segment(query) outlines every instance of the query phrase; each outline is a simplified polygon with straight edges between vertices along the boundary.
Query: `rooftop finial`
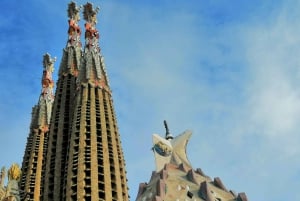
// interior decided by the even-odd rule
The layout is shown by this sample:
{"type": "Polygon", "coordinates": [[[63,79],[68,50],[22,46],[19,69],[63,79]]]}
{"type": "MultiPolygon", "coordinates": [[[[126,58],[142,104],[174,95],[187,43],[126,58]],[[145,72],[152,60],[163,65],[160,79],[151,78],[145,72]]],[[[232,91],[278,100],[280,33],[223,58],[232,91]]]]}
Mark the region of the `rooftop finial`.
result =
{"type": "Polygon", "coordinates": [[[53,65],[56,60],[56,57],[52,58],[51,58],[50,54],[46,53],[43,57],[43,65],[45,69],[46,70],[53,71],[53,65]]]}
{"type": "Polygon", "coordinates": [[[81,6],[78,7],[75,2],[74,3],[73,1],[69,3],[68,6],[68,17],[71,19],[77,18],[78,17],[79,19],[79,14],[81,7],[81,6]]]}
{"type": "Polygon", "coordinates": [[[68,4],[68,8],[69,26],[69,31],[68,29],[69,37],[69,41],[67,41],[71,44],[68,44],[72,46],[79,45],[81,48],[80,37],[81,31],[79,26],[78,23],[80,19],[80,12],[81,6],[78,7],[75,2],[72,2],[68,4]]]}
{"type": "Polygon", "coordinates": [[[171,133],[169,131],[168,124],[167,126],[167,122],[168,121],[164,120],[164,124],[166,131],[166,137],[164,137],[168,140],[174,139],[173,138],[173,137],[171,133]]]}
{"type": "Polygon", "coordinates": [[[51,58],[50,54],[46,53],[43,57],[43,67],[44,67],[42,80],[42,84],[43,88],[52,87],[53,87],[54,83],[52,79],[52,74],[54,70],[54,62],[56,61],[56,57],[52,58],[51,58]]]}
{"type": "Polygon", "coordinates": [[[42,84],[43,88],[52,87],[53,87],[54,83],[52,79],[52,74],[54,70],[54,62],[56,61],[56,57],[52,58],[51,58],[50,54],[46,53],[43,57],[43,62],[44,72],[43,70],[42,84]]]}
{"type": "Polygon", "coordinates": [[[101,8],[97,7],[94,10],[93,5],[94,4],[92,4],[88,2],[88,3],[85,4],[84,7],[83,15],[85,20],[88,22],[92,23],[96,23],[97,22],[96,19],[96,15],[100,9],[101,8]]]}
{"type": "Polygon", "coordinates": [[[39,107],[43,107],[46,109],[42,109],[39,113],[38,122],[38,124],[43,131],[48,131],[48,125],[50,124],[50,120],[52,111],[52,104],[54,100],[53,90],[54,84],[54,82],[52,78],[52,74],[54,70],[54,62],[56,61],[56,57],[52,58],[51,57],[47,52],[43,57],[43,64],[44,68],[42,78],[42,90],[39,102],[39,107]]]}

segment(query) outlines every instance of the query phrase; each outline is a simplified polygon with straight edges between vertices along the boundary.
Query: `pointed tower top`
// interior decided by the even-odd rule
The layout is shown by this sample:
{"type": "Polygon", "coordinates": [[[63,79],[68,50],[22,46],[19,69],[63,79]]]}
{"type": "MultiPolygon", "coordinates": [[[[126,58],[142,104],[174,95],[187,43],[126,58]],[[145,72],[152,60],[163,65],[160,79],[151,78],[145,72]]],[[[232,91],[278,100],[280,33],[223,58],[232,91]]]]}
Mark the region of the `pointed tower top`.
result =
{"type": "Polygon", "coordinates": [[[97,20],[96,15],[99,11],[99,7],[94,8],[91,3],[87,3],[83,6],[84,8],[83,14],[85,22],[85,44],[83,54],[82,63],[80,71],[79,78],[77,83],[85,87],[88,85],[92,87],[98,87],[103,89],[111,95],[111,91],[109,87],[108,77],[105,68],[103,56],[101,56],[101,50],[99,45],[99,41],[100,35],[96,27],[97,20]]]}
{"type": "Polygon", "coordinates": [[[73,3],[73,1],[68,4],[68,8],[69,26],[68,35],[69,33],[69,39],[67,47],[68,46],[81,47],[80,39],[81,31],[80,26],[79,28],[78,22],[80,19],[80,9],[83,7],[81,6],[78,7],[74,1],[73,3]]]}
{"type": "Polygon", "coordinates": [[[66,47],[63,52],[63,55],[59,69],[59,76],[65,76],[69,74],[77,78],[80,67],[80,61],[82,52],[81,51],[82,45],[80,39],[81,33],[81,29],[78,23],[80,19],[80,10],[83,6],[77,6],[75,2],[71,1],[68,5],[67,13],[69,18],[68,22],[69,26],[68,31],[68,38],[66,47]]]}
{"type": "Polygon", "coordinates": [[[80,17],[79,19],[79,14],[81,7],[81,6],[78,7],[75,2],[73,2],[73,1],[69,3],[68,6],[68,17],[71,19],[78,19],[79,21],[80,17]]]}
{"type": "Polygon", "coordinates": [[[83,12],[84,18],[87,22],[94,23],[96,24],[97,22],[96,18],[96,14],[99,12],[100,8],[98,7],[97,6],[94,10],[93,5],[94,4],[92,4],[88,2],[88,4],[87,2],[84,6],[84,10],[83,12]]]}
{"type": "Polygon", "coordinates": [[[172,134],[169,132],[169,128],[168,127],[167,122],[168,121],[164,120],[164,124],[166,131],[166,137],[164,137],[168,140],[172,140],[173,138],[172,134]]]}
{"type": "Polygon", "coordinates": [[[46,53],[43,57],[43,63],[44,69],[48,71],[52,71],[52,73],[54,69],[53,66],[54,62],[56,61],[56,57],[52,58],[51,57],[49,53],[46,53]]]}
{"type": "Polygon", "coordinates": [[[53,88],[54,82],[52,79],[52,74],[54,70],[54,62],[56,61],[56,57],[52,58],[51,58],[50,54],[46,53],[43,57],[43,65],[44,69],[42,79],[42,84],[43,88],[47,88],[49,87],[53,88]]]}

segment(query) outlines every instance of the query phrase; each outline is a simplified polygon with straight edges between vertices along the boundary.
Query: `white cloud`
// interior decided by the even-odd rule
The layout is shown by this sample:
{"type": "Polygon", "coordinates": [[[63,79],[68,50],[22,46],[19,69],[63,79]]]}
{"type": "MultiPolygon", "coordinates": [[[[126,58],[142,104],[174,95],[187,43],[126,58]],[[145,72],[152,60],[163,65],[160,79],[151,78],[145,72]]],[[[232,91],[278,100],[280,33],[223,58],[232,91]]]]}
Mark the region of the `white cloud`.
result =
{"type": "Polygon", "coordinates": [[[284,16],[280,15],[271,25],[265,26],[251,27],[251,29],[247,29],[247,58],[249,67],[251,70],[251,80],[249,83],[249,105],[250,119],[257,127],[261,128],[261,132],[271,137],[279,137],[284,136],[295,137],[296,131],[299,130],[298,122],[300,121],[300,92],[299,88],[300,78],[300,62],[298,54],[300,54],[300,38],[298,37],[300,32],[300,26],[290,22],[284,16]]]}
{"type": "Polygon", "coordinates": [[[256,182],[256,190],[249,186],[249,195],[261,195],[263,199],[280,200],[285,199],[282,195],[287,184],[289,187],[290,199],[295,199],[299,198],[299,194],[294,186],[299,186],[299,179],[297,173],[300,167],[300,162],[298,158],[300,151],[300,137],[299,132],[300,128],[299,124],[300,120],[300,92],[299,88],[300,80],[300,62],[298,54],[300,54],[300,25],[289,19],[294,13],[287,13],[284,7],[275,19],[265,24],[263,21],[239,26],[239,34],[244,35],[245,60],[249,69],[249,75],[245,92],[247,97],[243,108],[238,109],[244,116],[237,120],[237,126],[233,129],[232,140],[234,146],[241,148],[244,158],[236,166],[236,171],[242,168],[241,174],[252,186],[256,182]],[[272,199],[263,196],[274,194],[272,199]]]}

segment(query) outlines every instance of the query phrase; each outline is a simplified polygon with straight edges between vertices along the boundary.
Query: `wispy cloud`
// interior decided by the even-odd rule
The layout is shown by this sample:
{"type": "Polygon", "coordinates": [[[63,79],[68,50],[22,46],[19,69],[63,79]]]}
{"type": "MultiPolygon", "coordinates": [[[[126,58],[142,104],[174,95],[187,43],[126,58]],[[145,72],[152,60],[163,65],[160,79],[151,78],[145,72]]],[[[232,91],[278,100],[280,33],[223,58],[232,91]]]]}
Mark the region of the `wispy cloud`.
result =
{"type": "MultiPolygon", "coordinates": [[[[287,183],[294,175],[300,163],[294,162],[299,152],[297,129],[299,116],[299,93],[297,87],[299,77],[298,69],[299,63],[295,53],[300,52],[298,48],[298,32],[294,23],[289,21],[284,10],[276,8],[271,13],[272,19],[267,18],[263,20],[253,17],[246,23],[232,23],[219,26],[209,27],[205,26],[207,21],[198,16],[196,22],[192,13],[187,13],[186,17],[181,17],[175,13],[171,14],[166,18],[151,18],[151,14],[127,10],[126,15],[131,22],[128,30],[150,30],[141,35],[130,32],[131,36],[124,34],[129,39],[136,38],[130,42],[134,49],[121,55],[122,62],[113,65],[121,67],[117,69],[121,79],[115,86],[119,86],[123,83],[124,90],[128,92],[128,96],[135,96],[124,105],[119,105],[121,95],[116,101],[122,115],[121,124],[124,118],[132,119],[133,126],[125,125],[132,135],[138,139],[148,140],[151,131],[164,133],[163,128],[155,125],[165,118],[171,122],[171,129],[180,132],[187,128],[191,128],[195,131],[190,144],[189,153],[194,164],[201,167],[213,176],[221,175],[227,183],[231,184],[230,188],[247,192],[250,199],[276,200],[279,194],[271,198],[264,197],[264,194],[284,188],[282,184],[268,186],[273,182],[274,174],[287,183]],[[140,20],[133,17],[136,12],[144,24],[132,23],[140,20]],[[122,59],[122,57],[130,57],[130,54],[137,56],[133,59],[122,59]],[[231,180],[236,176],[240,177],[240,181],[231,180]],[[176,28],[173,24],[185,24],[176,28]],[[143,117],[136,120],[136,116],[143,117]],[[224,150],[228,151],[223,155],[224,150]],[[220,165],[225,168],[220,169],[220,165]]],[[[150,169],[145,163],[136,163],[128,156],[129,163],[136,164],[144,174],[147,181],[150,169]]],[[[136,149],[126,148],[130,156],[136,149]]],[[[134,173],[129,171],[129,177],[134,179],[134,173]]],[[[147,148],[138,147],[146,151],[150,145],[147,148]]],[[[296,194],[290,197],[297,198],[296,194]]]]}

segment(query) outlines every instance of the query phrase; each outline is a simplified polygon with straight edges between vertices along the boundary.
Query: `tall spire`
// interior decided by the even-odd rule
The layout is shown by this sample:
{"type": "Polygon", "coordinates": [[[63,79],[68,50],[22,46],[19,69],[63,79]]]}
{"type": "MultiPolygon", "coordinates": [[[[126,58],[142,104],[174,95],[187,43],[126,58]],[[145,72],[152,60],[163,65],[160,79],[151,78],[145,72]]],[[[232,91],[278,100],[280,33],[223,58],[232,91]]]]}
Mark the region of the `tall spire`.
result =
{"type": "Polygon", "coordinates": [[[54,69],[54,63],[56,60],[56,58],[52,58],[47,52],[43,57],[43,71],[41,81],[42,88],[38,103],[38,104],[33,107],[32,112],[32,116],[29,135],[27,139],[27,143],[23,159],[22,168],[22,173],[20,185],[21,193],[21,200],[25,199],[26,196],[28,200],[37,200],[40,198],[42,187],[42,180],[44,176],[43,166],[45,165],[45,160],[48,143],[48,133],[50,125],[50,121],[52,112],[52,106],[54,101],[54,97],[53,92],[54,82],[52,78],[52,74],[54,69]]]}
{"type": "Polygon", "coordinates": [[[97,21],[96,15],[100,11],[99,7],[93,8],[93,6],[90,2],[84,5],[84,9],[83,13],[85,22],[86,20],[85,27],[85,42],[84,51],[83,55],[82,68],[80,72],[80,76],[79,83],[85,86],[88,84],[94,87],[98,87],[106,89],[108,91],[110,91],[108,85],[108,79],[106,73],[104,62],[104,58],[101,56],[99,44],[99,40],[100,36],[98,31],[96,27],[97,21]]]}
{"type": "Polygon", "coordinates": [[[72,119],[67,166],[66,182],[65,186],[66,192],[64,200],[97,200],[128,201],[129,197],[128,194],[125,165],[116,118],[111,95],[108,85],[108,79],[104,67],[103,58],[100,54],[99,39],[99,33],[96,27],[96,18],[99,8],[94,8],[92,4],[88,3],[84,5],[83,15],[86,21],[85,26],[85,45],[79,75],[77,81],[77,88],[72,119]]]}
{"type": "Polygon", "coordinates": [[[85,21],[85,42],[84,51],[81,55],[81,46],[79,42],[80,28],[76,28],[79,17],[75,18],[79,9],[72,1],[68,8],[69,24],[69,38],[62,59],[53,108],[49,138],[43,195],[41,200],[45,201],[68,200],[72,201],[81,200],[98,200],[129,201],[125,165],[116,118],[111,95],[108,83],[108,78],[105,69],[104,60],[100,53],[99,40],[99,33],[96,27],[96,18],[99,8],[94,8],[92,4],[88,3],[84,5],[83,13],[85,21]]]}
{"type": "Polygon", "coordinates": [[[65,192],[64,185],[66,181],[66,169],[69,146],[69,137],[71,128],[74,105],[74,99],[76,92],[76,81],[80,70],[82,54],[80,38],[81,34],[81,30],[78,24],[79,21],[80,7],[73,2],[68,4],[67,16],[68,14],[68,37],[66,46],[63,50],[63,54],[59,69],[58,78],[54,101],[52,111],[51,126],[49,132],[49,138],[45,170],[45,176],[41,200],[49,201],[54,200],[65,200],[63,199],[65,192]]]}

